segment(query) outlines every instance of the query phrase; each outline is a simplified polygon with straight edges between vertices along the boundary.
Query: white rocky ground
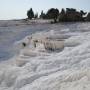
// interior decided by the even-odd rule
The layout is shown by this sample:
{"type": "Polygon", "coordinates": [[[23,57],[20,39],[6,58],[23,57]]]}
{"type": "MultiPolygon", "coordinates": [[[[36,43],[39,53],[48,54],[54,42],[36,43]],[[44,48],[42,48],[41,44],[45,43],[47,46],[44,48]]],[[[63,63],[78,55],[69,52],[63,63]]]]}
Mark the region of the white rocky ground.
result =
{"type": "Polygon", "coordinates": [[[67,29],[57,30],[52,30],[48,32],[42,32],[31,35],[33,36],[28,36],[24,39],[15,43],[15,45],[20,52],[19,51],[19,55],[16,56],[10,60],[6,62],[1,63],[0,66],[0,90],[90,90],[90,23],[79,23],[78,25],[77,23],[77,28],[72,26],[72,30],[69,29],[69,25],[65,26],[66,28],[67,29]],[[33,47],[33,40],[36,40],[37,38],[40,42],[36,44],[36,48],[34,45],[33,47]],[[48,49],[50,46],[55,49],[54,50],[54,51],[46,49],[45,50],[45,45],[46,45],[48,49]],[[42,44],[45,42],[49,41],[49,44],[42,44]],[[59,51],[55,50],[58,46],[60,49],[59,51]],[[22,43],[26,43],[24,47],[22,43]],[[49,40],[47,40],[47,36],[48,38],[49,40]],[[60,45],[59,43],[60,41],[60,45]]]}
{"type": "Polygon", "coordinates": [[[22,25],[22,26],[34,24],[40,24],[51,23],[49,22],[53,20],[44,20],[40,19],[34,20],[23,19],[21,20],[0,20],[0,27],[5,27],[14,26],[18,26],[22,25]]]}

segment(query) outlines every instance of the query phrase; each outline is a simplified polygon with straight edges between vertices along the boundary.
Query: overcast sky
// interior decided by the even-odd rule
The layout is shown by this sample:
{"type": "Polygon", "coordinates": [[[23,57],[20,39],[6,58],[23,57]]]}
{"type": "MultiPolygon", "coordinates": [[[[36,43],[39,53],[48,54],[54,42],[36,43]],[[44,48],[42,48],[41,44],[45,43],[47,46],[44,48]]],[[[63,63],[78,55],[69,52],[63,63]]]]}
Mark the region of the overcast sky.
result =
{"type": "Polygon", "coordinates": [[[68,8],[66,7],[72,8],[70,7],[75,8],[77,8],[75,9],[81,10],[81,9],[86,11],[90,11],[90,0],[0,0],[0,19],[17,19],[26,18],[26,14],[28,9],[32,7],[35,12],[39,12],[40,14],[41,10],[44,10],[45,12],[50,8],[54,7],[59,9],[64,8],[68,8]]]}

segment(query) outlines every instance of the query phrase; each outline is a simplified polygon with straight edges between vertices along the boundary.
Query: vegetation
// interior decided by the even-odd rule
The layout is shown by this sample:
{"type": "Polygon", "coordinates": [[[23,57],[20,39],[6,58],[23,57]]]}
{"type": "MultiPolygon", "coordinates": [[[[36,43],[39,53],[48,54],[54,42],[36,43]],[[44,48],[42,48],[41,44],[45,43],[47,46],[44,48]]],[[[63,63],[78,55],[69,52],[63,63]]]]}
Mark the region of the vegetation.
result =
{"type": "Polygon", "coordinates": [[[34,16],[35,20],[36,19],[38,18],[38,14],[37,12],[34,16]]]}
{"type": "Polygon", "coordinates": [[[30,10],[27,11],[27,12],[28,19],[32,20],[30,19],[34,18],[34,13],[31,7],[30,10]]]}
{"type": "Polygon", "coordinates": [[[42,9],[40,17],[42,19],[46,19],[46,15],[43,11],[42,9]]]}
{"type": "Polygon", "coordinates": [[[84,16],[87,14],[85,12],[81,10],[80,12],[75,9],[71,8],[66,8],[66,12],[64,9],[62,9],[60,14],[59,15],[59,21],[70,22],[80,21],[84,21],[84,16]]]}
{"type": "Polygon", "coordinates": [[[90,12],[89,12],[86,18],[86,21],[90,21],[90,12]]]}
{"type": "Polygon", "coordinates": [[[52,8],[48,10],[46,14],[46,17],[49,19],[53,19],[56,24],[57,20],[57,19],[59,15],[59,10],[57,9],[52,8]]]}
{"type": "Polygon", "coordinates": [[[34,13],[31,7],[30,10],[27,11],[28,20],[29,18],[31,20],[33,18],[37,19],[35,18],[48,19],[53,19],[55,24],[57,21],[60,22],[76,22],[80,21],[78,22],[82,21],[82,22],[86,21],[90,21],[90,11],[88,14],[82,10],[78,11],[76,9],[72,8],[70,8],[62,9],[61,12],[56,8],[53,8],[49,9],[45,14],[42,9],[41,13],[39,17],[37,12],[34,16],[34,13]]]}

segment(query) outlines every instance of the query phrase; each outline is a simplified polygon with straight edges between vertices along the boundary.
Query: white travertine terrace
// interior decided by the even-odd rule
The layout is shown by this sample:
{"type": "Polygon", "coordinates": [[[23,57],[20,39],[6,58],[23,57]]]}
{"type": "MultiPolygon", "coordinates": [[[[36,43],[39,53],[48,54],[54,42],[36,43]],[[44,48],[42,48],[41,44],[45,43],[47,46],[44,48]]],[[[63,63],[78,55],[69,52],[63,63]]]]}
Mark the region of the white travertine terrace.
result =
{"type": "Polygon", "coordinates": [[[17,42],[15,45],[17,46],[18,50],[20,50],[19,54],[10,60],[2,63],[0,63],[0,90],[90,90],[90,27],[90,23],[81,23],[77,24],[73,24],[77,26],[77,28],[72,25],[72,30],[70,30],[69,25],[68,25],[66,31],[65,29],[60,31],[59,30],[53,30],[46,32],[42,32],[36,33],[32,35],[28,36],[22,40],[17,42]],[[61,34],[61,32],[64,32],[64,34],[61,34]],[[75,30],[75,32],[71,31],[73,30],[75,30]],[[34,43],[36,44],[34,47],[34,43]],[[58,50],[58,51],[56,50],[57,48],[58,50]],[[26,43],[24,44],[21,43],[26,43]]]}

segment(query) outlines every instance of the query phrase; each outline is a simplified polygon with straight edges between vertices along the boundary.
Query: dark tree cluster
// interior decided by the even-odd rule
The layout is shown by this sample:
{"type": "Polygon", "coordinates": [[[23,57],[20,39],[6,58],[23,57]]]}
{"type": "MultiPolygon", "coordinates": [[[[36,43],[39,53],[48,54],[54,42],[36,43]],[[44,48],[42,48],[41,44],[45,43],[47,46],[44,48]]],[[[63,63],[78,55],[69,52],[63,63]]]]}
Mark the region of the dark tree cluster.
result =
{"type": "MultiPolygon", "coordinates": [[[[87,13],[82,10],[80,11],[75,10],[77,9],[71,8],[62,9],[60,13],[59,10],[56,8],[52,8],[50,9],[49,9],[45,14],[42,10],[40,15],[39,18],[44,19],[53,19],[55,23],[58,22],[71,22],[84,21],[90,21],[90,13],[87,14],[87,13]]],[[[34,12],[31,7],[30,10],[27,11],[28,20],[29,18],[30,20],[34,18],[36,18],[34,19],[38,18],[38,13],[34,14],[34,12]]]]}
{"type": "Polygon", "coordinates": [[[90,12],[87,14],[86,21],[90,21],[90,12]]]}
{"type": "Polygon", "coordinates": [[[64,9],[62,9],[60,14],[59,15],[59,21],[62,22],[62,21],[67,22],[71,22],[80,21],[84,21],[85,19],[85,17],[84,17],[86,14],[86,12],[85,12],[81,10],[82,11],[77,11],[76,9],[70,8],[66,8],[66,12],[64,9]]]}
{"type": "Polygon", "coordinates": [[[59,15],[59,11],[56,7],[56,9],[54,8],[49,9],[45,14],[42,10],[40,17],[40,18],[45,19],[53,19],[55,23],[56,21],[57,23],[57,20],[59,15]]]}
{"type": "Polygon", "coordinates": [[[57,19],[59,15],[59,10],[57,9],[52,8],[48,10],[46,14],[48,20],[49,19],[54,19],[54,22],[57,22],[57,19]]]}

